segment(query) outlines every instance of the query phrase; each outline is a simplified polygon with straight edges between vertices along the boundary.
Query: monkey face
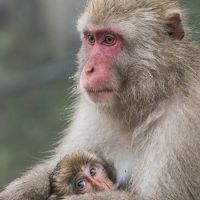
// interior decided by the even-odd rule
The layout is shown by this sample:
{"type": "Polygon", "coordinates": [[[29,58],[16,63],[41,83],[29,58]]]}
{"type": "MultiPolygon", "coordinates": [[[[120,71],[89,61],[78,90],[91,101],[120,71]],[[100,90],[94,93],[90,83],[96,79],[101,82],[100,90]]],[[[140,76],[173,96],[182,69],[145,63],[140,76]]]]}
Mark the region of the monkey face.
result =
{"type": "Polygon", "coordinates": [[[85,62],[81,63],[80,82],[81,89],[92,102],[97,103],[104,104],[108,103],[115,102],[117,98],[118,82],[116,81],[115,70],[113,66],[114,60],[120,52],[123,45],[123,37],[117,31],[110,29],[99,29],[91,27],[84,31],[82,52],[82,56],[85,58],[85,62]]]}
{"type": "Polygon", "coordinates": [[[147,9],[140,9],[141,5],[141,1],[116,1],[92,0],[88,5],[78,24],[78,28],[81,34],[82,42],[82,47],[78,56],[79,60],[80,90],[89,100],[97,105],[107,105],[111,114],[118,110],[125,112],[126,121],[130,121],[136,116],[141,114],[141,110],[145,110],[146,114],[150,110],[150,106],[156,106],[155,102],[159,102],[176,92],[175,88],[179,86],[183,76],[182,72],[177,67],[176,62],[170,62],[177,60],[176,55],[176,50],[177,40],[182,40],[184,36],[184,29],[181,20],[181,15],[176,10],[166,9],[162,1],[153,1],[151,7],[152,9],[148,9],[149,5],[147,2],[147,9]]]}
{"type": "Polygon", "coordinates": [[[81,194],[95,192],[101,191],[114,189],[114,185],[111,180],[107,177],[107,174],[104,168],[101,164],[96,163],[94,164],[90,164],[83,166],[82,166],[80,171],[76,176],[73,181],[74,189],[74,193],[79,194],[81,194]]]}

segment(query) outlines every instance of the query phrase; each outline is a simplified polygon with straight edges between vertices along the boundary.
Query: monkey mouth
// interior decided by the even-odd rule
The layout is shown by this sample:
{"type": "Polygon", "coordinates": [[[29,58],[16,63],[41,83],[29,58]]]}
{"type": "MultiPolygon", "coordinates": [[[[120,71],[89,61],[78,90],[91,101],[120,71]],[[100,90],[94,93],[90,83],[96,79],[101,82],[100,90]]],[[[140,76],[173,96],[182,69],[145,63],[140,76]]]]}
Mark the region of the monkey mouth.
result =
{"type": "Polygon", "coordinates": [[[114,90],[109,88],[103,88],[99,89],[87,88],[86,90],[88,94],[88,95],[93,102],[96,103],[101,103],[110,102],[113,98],[114,94],[114,90]]]}
{"type": "Polygon", "coordinates": [[[87,92],[90,94],[96,94],[107,93],[111,93],[114,91],[111,89],[106,88],[104,89],[87,89],[87,92]]]}

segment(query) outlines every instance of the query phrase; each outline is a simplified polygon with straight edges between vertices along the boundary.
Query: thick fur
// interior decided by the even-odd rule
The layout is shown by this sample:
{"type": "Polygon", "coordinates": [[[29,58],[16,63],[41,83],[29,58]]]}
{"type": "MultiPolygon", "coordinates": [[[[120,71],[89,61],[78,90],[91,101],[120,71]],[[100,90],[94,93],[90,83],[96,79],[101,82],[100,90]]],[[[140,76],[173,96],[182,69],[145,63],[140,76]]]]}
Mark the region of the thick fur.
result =
{"type": "MultiPolygon", "coordinates": [[[[200,88],[200,48],[191,38],[190,30],[185,23],[184,13],[174,0],[144,0],[140,1],[134,0],[91,0],[79,21],[78,29],[82,33],[87,26],[110,27],[119,29],[125,38],[125,45],[121,53],[115,62],[115,80],[116,92],[120,97],[117,106],[111,105],[103,106],[90,103],[81,92],[77,101],[75,112],[71,126],[65,131],[66,135],[57,149],[54,157],[45,163],[34,168],[22,177],[9,185],[0,195],[0,200],[43,200],[47,198],[49,190],[48,173],[52,171],[58,161],[63,158],[66,154],[78,149],[101,154],[105,158],[113,162],[117,173],[117,181],[127,189],[128,193],[115,192],[82,195],[73,197],[67,196],[64,200],[71,200],[75,199],[86,200],[100,199],[105,200],[129,199],[144,200],[158,200],[162,199],[175,200],[200,200],[200,194],[200,88]],[[185,37],[181,40],[177,40],[169,35],[166,19],[167,13],[178,12],[182,18],[185,37]]],[[[82,67],[87,59],[82,47],[79,54],[79,69],[77,74],[78,78],[82,67]]]]}
{"type": "Polygon", "coordinates": [[[117,183],[116,182],[116,178],[115,169],[112,163],[108,163],[108,162],[99,157],[94,154],[80,150],[65,156],[57,165],[55,169],[51,175],[50,174],[50,179],[51,197],[47,199],[49,200],[63,198],[63,196],[72,195],[76,194],[76,192],[74,189],[74,179],[81,170],[82,167],[91,164],[99,164],[104,168],[105,178],[107,178],[112,181],[113,184],[117,183]]]}

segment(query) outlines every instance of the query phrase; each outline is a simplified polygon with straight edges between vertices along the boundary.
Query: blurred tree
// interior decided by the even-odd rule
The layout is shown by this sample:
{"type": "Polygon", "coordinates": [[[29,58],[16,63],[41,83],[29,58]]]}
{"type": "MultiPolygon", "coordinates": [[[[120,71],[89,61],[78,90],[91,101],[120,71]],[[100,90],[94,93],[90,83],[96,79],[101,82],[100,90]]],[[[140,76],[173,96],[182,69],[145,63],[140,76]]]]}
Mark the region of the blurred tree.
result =
{"type": "Polygon", "coordinates": [[[3,43],[4,45],[0,45],[0,59],[3,63],[6,69],[17,71],[21,68],[29,68],[37,66],[43,63],[51,58],[52,54],[51,50],[49,47],[48,39],[44,33],[44,31],[42,28],[43,21],[38,10],[38,6],[37,1],[25,0],[17,0],[13,1],[8,1],[6,4],[10,21],[4,29],[0,33],[1,39],[0,43],[3,43]]]}
{"type": "Polygon", "coordinates": [[[51,145],[55,140],[57,133],[64,128],[65,119],[68,113],[67,109],[64,109],[66,105],[70,104],[68,96],[69,96],[67,88],[72,84],[66,80],[67,74],[75,65],[72,60],[79,44],[79,39],[76,34],[69,32],[76,29],[71,27],[73,20],[71,14],[68,10],[72,10],[74,16],[78,5],[80,6],[82,1],[78,0],[74,3],[70,1],[57,0],[57,8],[56,12],[52,11],[52,0],[41,0],[1,0],[0,3],[0,170],[1,174],[0,183],[0,188],[7,183],[19,175],[19,172],[25,171],[25,166],[30,166],[38,158],[43,158],[46,154],[41,153],[52,149],[51,145]],[[55,15],[61,11],[60,18],[55,15]],[[73,41],[76,44],[72,46],[69,42],[73,41]],[[69,27],[67,28],[68,22],[71,22],[69,27]]]}
{"type": "Polygon", "coordinates": [[[59,57],[63,57],[69,49],[77,48],[79,45],[79,37],[78,33],[76,29],[76,21],[78,16],[77,13],[80,13],[83,2],[79,0],[80,1],[75,1],[57,0],[59,1],[52,0],[49,0],[45,1],[40,1],[40,7],[42,15],[45,20],[46,28],[45,26],[46,33],[52,42],[51,43],[53,46],[55,56],[56,55],[59,57]]]}
{"type": "Polygon", "coordinates": [[[185,0],[180,0],[182,4],[183,3],[187,9],[189,19],[190,23],[193,28],[194,37],[199,41],[200,41],[200,22],[199,24],[200,20],[200,1],[198,0],[189,0],[191,1],[185,0]]]}

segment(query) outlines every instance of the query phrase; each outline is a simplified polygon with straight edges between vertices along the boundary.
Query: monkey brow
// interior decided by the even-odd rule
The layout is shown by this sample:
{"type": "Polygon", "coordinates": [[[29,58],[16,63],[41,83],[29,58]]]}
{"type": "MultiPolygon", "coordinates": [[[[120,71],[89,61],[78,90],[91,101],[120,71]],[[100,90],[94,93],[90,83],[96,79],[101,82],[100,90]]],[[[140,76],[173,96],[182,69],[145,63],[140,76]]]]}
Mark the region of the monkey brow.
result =
{"type": "Polygon", "coordinates": [[[89,29],[85,30],[83,33],[86,35],[92,33],[98,35],[107,34],[111,34],[118,35],[118,33],[110,28],[101,28],[97,29],[93,29],[95,30],[89,29]]]}

